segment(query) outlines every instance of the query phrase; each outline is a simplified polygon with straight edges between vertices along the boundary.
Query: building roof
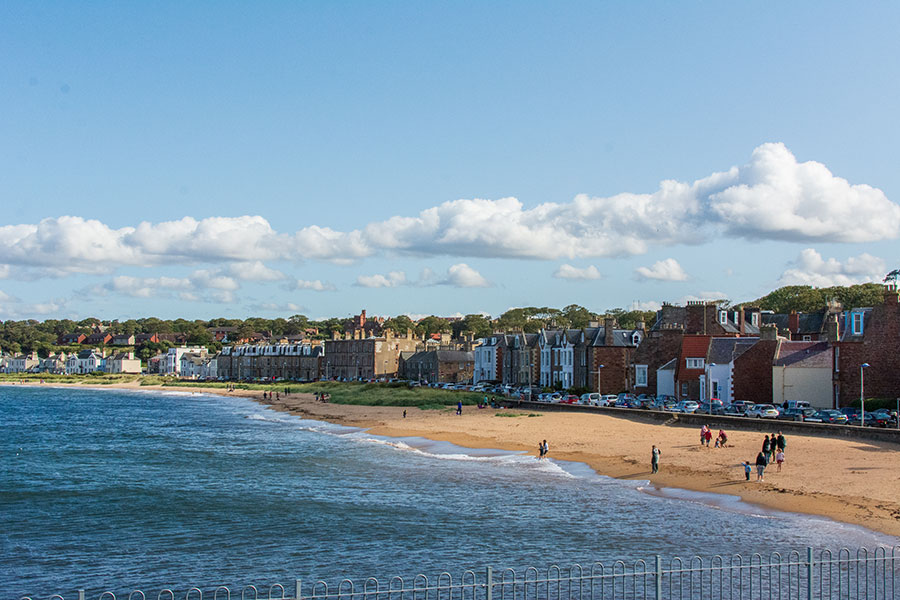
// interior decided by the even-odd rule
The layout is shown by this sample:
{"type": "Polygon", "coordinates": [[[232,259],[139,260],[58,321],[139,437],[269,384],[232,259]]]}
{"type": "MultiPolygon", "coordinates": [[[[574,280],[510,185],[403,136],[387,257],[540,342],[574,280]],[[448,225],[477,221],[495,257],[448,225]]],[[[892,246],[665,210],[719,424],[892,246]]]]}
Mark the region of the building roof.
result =
{"type": "Polygon", "coordinates": [[[811,368],[833,368],[833,350],[828,342],[792,341],[785,340],[779,344],[774,357],[774,365],[784,367],[811,368]]]}
{"type": "Polygon", "coordinates": [[[759,338],[739,338],[729,337],[727,338],[713,338],[710,343],[708,353],[708,359],[709,363],[720,364],[727,364],[731,362],[755,344],[759,338]]]}

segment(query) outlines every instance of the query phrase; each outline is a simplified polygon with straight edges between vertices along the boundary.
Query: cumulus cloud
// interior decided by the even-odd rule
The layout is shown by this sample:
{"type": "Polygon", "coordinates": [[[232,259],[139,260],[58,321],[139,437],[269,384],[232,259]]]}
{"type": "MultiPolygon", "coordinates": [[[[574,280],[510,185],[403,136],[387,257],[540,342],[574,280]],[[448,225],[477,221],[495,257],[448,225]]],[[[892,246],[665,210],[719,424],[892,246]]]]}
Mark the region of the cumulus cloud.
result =
{"type": "Polygon", "coordinates": [[[810,248],[803,250],[784,272],[779,279],[779,285],[810,285],[816,287],[845,286],[871,282],[881,282],[887,270],[885,260],[865,253],[855,257],[850,257],[843,262],[834,258],[824,259],[820,253],[810,248]]]}
{"type": "Polygon", "coordinates": [[[115,293],[138,298],[170,297],[174,295],[180,299],[190,301],[211,300],[228,303],[235,302],[234,292],[241,287],[234,279],[204,270],[196,270],[188,277],[150,277],[116,276],[105,283],[88,290],[93,294],[115,293]]]}
{"type": "Polygon", "coordinates": [[[463,288],[486,287],[493,285],[476,270],[464,263],[460,263],[451,266],[448,270],[447,278],[441,281],[440,284],[463,288]]]}
{"type": "Polygon", "coordinates": [[[11,270],[10,266],[6,265],[0,264],[0,279],[5,279],[9,277],[11,270]]]}
{"type": "Polygon", "coordinates": [[[66,308],[66,302],[64,299],[57,299],[40,302],[26,301],[0,290],[0,320],[20,320],[57,315],[66,308]]]}
{"type": "Polygon", "coordinates": [[[392,288],[407,284],[407,279],[405,273],[401,271],[393,271],[385,275],[379,274],[358,276],[355,285],[368,288],[392,288]]]}
{"type": "Polygon", "coordinates": [[[691,182],[665,180],[651,193],[623,193],[603,198],[582,194],[567,202],[547,202],[528,208],[515,198],[451,200],[423,210],[416,215],[399,215],[347,232],[311,224],[295,232],[278,232],[261,216],[185,218],[114,229],[99,221],[68,215],[35,223],[0,226],[0,264],[52,273],[99,272],[130,265],[237,263],[224,275],[237,279],[272,281],[281,274],[264,266],[264,261],[317,259],[345,263],[381,253],[399,253],[421,256],[509,257],[548,260],[637,255],[654,246],[698,243],[719,236],[796,241],[860,242],[896,238],[900,229],[900,207],[878,189],[865,184],[854,184],[832,174],[822,163],[801,162],[781,143],[766,143],[754,149],[747,163],[691,182]]]}
{"type": "Polygon", "coordinates": [[[287,287],[291,290],[307,290],[320,292],[327,291],[333,291],[337,288],[331,283],[327,282],[323,282],[319,280],[302,280],[298,279],[290,283],[287,287]]]}
{"type": "Polygon", "coordinates": [[[299,314],[307,311],[307,308],[291,302],[283,303],[274,303],[269,302],[265,303],[259,303],[250,305],[248,308],[253,311],[266,312],[299,314]]]}
{"type": "Polygon", "coordinates": [[[664,260],[655,262],[652,267],[638,267],[635,271],[637,278],[643,280],[680,281],[688,280],[688,276],[679,263],[673,258],[669,258],[664,260]]]}
{"type": "Polygon", "coordinates": [[[597,267],[592,265],[582,268],[578,268],[568,264],[564,264],[559,266],[552,276],[561,279],[584,280],[593,280],[600,279],[602,276],[597,267]]]}
{"type": "Polygon", "coordinates": [[[239,280],[250,281],[276,281],[284,279],[285,275],[279,271],[268,267],[260,261],[251,261],[249,262],[238,262],[230,264],[225,270],[228,276],[239,280]]]}

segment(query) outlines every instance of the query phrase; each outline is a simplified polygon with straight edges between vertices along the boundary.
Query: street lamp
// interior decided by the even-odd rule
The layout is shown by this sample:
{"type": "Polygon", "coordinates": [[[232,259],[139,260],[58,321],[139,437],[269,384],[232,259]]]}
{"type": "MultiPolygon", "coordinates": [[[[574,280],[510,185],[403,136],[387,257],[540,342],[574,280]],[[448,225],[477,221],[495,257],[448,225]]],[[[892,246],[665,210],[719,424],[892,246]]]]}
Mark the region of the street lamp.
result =
{"type": "Polygon", "coordinates": [[[717,366],[716,363],[708,363],[706,368],[707,382],[708,407],[708,412],[711,416],[713,412],[713,407],[712,403],[713,395],[711,373],[711,368],[717,366]]]}
{"type": "Polygon", "coordinates": [[[867,363],[863,363],[860,367],[860,391],[861,413],[861,426],[864,427],[865,425],[865,407],[864,384],[864,369],[871,366],[867,363]]]}
{"type": "Polygon", "coordinates": [[[597,370],[595,371],[591,371],[591,373],[595,373],[598,375],[598,379],[597,392],[601,394],[601,380],[600,375],[601,371],[600,370],[606,366],[602,364],[598,365],[597,366],[597,370]]]}

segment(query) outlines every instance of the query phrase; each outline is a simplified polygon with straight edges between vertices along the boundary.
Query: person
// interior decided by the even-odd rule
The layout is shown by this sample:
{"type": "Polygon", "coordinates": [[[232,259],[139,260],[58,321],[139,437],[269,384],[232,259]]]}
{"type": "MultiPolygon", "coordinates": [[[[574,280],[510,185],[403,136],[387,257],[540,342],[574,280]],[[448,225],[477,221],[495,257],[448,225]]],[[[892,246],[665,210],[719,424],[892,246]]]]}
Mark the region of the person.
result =
{"type": "Polygon", "coordinates": [[[543,453],[545,457],[549,452],[549,447],[546,439],[544,440],[543,441],[543,453]]]}
{"type": "Polygon", "coordinates": [[[745,476],[745,480],[748,481],[750,480],[751,472],[752,469],[750,463],[746,461],[745,460],[742,464],[744,468],[745,476]]]}
{"type": "Polygon", "coordinates": [[[700,437],[700,445],[703,446],[705,442],[707,430],[707,425],[703,425],[701,428],[700,437]]]}
{"type": "Polygon", "coordinates": [[[784,452],[780,449],[778,449],[775,455],[775,459],[777,466],[777,472],[781,472],[782,468],[782,464],[784,463],[784,452]]]}
{"type": "Polygon", "coordinates": [[[545,452],[544,448],[544,444],[543,442],[539,442],[539,460],[543,460],[545,452]]]}
{"type": "Polygon", "coordinates": [[[661,452],[657,446],[653,445],[652,448],[652,454],[651,461],[652,473],[658,473],[659,457],[660,459],[661,452]]]}
{"type": "Polygon", "coordinates": [[[782,433],[779,430],[776,440],[776,448],[784,453],[786,446],[786,440],[782,433]]]}
{"type": "Polygon", "coordinates": [[[712,438],[712,434],[711,429],[707,424],[706,427],[705,438],[705,442],[707,449],[710,445],[710,442],[712,438]]]}
{"type": "Polygon", "coordinates": [[[757,481],[764,481],[764,470],[768,463],[768,460],[765,452],[761,451],[758,455],[756,459],[757,475],[757,481]]]}
{"type": "Polygon", "coordinates": [[[457,404],[457,409],[456,413],[457,415],[461,415],[462,413],[462,404],[460,399],[457,404]]]}
{"type": "Polygon", "coordinates": [[[725,447],[727,442],[727,436],[724,430],[719,430],[718,439],[719,448],[720,447],[725,447]]]}
{"type": "Polygon", "coordinates": [[[769,454],[771,446],[771,443],[768,435],[766,435],[763,442],[762,446],[761,451],[766,457],[768,459],[769,454]]]}
{"type": "Polygon", "coordinates": [[[403,411],[403,418],[405,419],[407,416],[407,411],[405,408],[403,411]]]}

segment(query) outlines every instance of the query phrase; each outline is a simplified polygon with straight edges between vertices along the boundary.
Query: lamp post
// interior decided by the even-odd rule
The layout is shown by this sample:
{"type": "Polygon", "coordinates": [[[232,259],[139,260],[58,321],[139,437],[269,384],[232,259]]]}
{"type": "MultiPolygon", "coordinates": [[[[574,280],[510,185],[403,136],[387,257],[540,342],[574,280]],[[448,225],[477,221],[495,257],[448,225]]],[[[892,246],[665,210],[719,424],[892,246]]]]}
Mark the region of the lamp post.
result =
{"type": "Polygon", "coordinates": [[[860,391],[861,413],[861,421],[860,426],[863,427],[865,426],[865,407],[864,384],[864,369],[870,366],[868,363],[863,363],[860,367],[860,391]]]}
{"type": "Polygon", "coordinates": [[[600,370],[606,366],[602,364],[598,365],[597,366],[597,370],[595,371],[591,371],[591,373],[595,373],[598,375],[597,388],[597,392],[602,394],[601,389],[601,380],[600,375],[601,371],[600,370]]]}
{"type": "Polygon", "coordinates": [[[707,399],[709,408],[708,409],[709,414],[712,415],[713,410],[712,403],[713,395],[711,373],[711,368],[717,366],[716,363],[708,363],[706,368],[707,380],[707,391],[708,399],[707,399]]]}

